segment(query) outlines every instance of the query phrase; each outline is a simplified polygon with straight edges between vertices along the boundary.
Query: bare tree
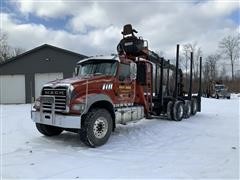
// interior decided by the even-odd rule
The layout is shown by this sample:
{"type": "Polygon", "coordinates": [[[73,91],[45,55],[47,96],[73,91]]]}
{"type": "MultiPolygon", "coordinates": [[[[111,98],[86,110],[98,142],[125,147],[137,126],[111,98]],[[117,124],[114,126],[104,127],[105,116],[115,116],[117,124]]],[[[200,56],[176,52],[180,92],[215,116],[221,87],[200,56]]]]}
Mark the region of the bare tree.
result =
{"type": "Polygon", "coordinates": [[[205,67],[207,71],[207,74],[204,74],[208,76],[208,80],[215,81],[217,77],[218,74],[217,63],[220,58],[220,55],[218,54],[214,54],[210,55],[206,58],[205,67]]]}
{"type": "Polygon", "coordinates": [[[220,79],[225,80],[226,80],[227,76],[227,74],[226,65],[224,64],[223,63],[220,71],[220,79]]]}
{"type": "Polygon", "coordinates": [[[190,44],[186,44],[184,45],[183,46],[183,51],[182,49],[183,53],[183,57],[179,58],[183,61],[181,61],[183,66],[185,70],[185,74],[187,75],[188,71],[188,66],[190,58],[190,44]]]}
{"type": "Polygon", "coordinates": [[[208,82],[209,80],[210,75],[209,77],[210,74],[210,69],[209,64],[206,60],[203,67],[203,73],[202,71],[203,74],[204,82],[208,82]]]}
{"type": "Polygon", "coordinates": [[[12,55],[11,51],[11,47],[8,45],[7,40],[8,38],[6,33],[2,33],[0,36],[0,62],[2,62],[11,57],[12,55]]]}
{"type": "Polygon", "coordinates": [[[25,49],[17,47],[15,48],[14,49],[14,56],[20,55],[21,54],[25,52],[25,49]]]}
{"type": "Polygon", "coordinates": [[[5,33],[1,33],[0,36],[0,63],[5,61],[10,58],[18,55],[23,53],[24,52],[26,51],[22,48],[16,47],[11,47],[8,43],[8,35],[5,33]]]}
{"type": "Polygon", "coordinates": [[[220,41],[219,46],[219,47],[222,52],[226,57],[227,59],[228,57],[231,63],[232,75],[232,81],[234,78],[234,67],[235,61],[239,58],[240,44],[240,34],[239,34],[235,36],[230,36],[225,37],[220,41]]]}
{"type": "Polygon", "coordinates": [[[199,45],[195,42],[196,43],[190,43],[183,45],[183,55],[185,59],[186,60],[182,61],[183,67],[185,68],[185,72],[187,75],[188,70],[188,66],[190,59],[190,53],[193,52],[193,77],[196,79],[198,77],[199,67],[199,59],[201,55],[202,57],[202,51],[200,47],[197,46],[199,45]]]}
{"type": "Polygon", "coordinates": [[[201,48],[199,47],[198,46],[195,52],[194,57],[195,58],[194,61],[194,78],[196,79],[199,75],[199,70],[200,62],[200,58],[202,55],[203,54],[201,48]]]}

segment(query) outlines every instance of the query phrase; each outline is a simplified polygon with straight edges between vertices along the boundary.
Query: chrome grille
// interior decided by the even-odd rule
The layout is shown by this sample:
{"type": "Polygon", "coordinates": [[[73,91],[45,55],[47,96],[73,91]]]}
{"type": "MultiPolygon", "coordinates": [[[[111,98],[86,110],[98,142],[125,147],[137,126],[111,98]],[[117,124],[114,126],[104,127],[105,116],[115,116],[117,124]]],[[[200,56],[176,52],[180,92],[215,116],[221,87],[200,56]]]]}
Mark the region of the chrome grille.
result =
{"type": "Polygon", "coordinates": [[[68,87],[63,86],[59,86],[57,87],[44,87],[41,94],[44,96],[53,96],[55,100],[54,101],[54,105],[48,102],[43,102],[42,105],[43,111],[44,111],[48,112],[52,110],[52,106],[53,106],[55,111],[58,112],[62,112],[66,111],[67,101],[67,93],[68,87]]]}

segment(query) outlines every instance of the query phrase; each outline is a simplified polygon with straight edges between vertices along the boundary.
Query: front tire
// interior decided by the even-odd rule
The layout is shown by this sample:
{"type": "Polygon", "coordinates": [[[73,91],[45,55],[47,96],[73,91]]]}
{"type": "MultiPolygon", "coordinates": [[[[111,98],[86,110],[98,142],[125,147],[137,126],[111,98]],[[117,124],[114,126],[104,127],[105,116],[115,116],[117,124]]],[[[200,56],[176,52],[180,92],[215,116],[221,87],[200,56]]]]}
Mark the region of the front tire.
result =
{"type": "Polygon", "coordinates": [[[56,136],[62,133],[63,129],[62,129],[58,127],[48,125],[36,123],[36,127],[40,133],[41,133],[46,136],[56,136]]]}
{"type": "Polygon", "coordinates": [[[112,118],[109,112],[105,109],[98,108],[96,109],[91,109],[83,118],[83,123],[80,132],[80,138],[82,142],[88,146],[93,147],[101,146],[107,142],[111,134],[113,126],[113,123],[112,118]]]}

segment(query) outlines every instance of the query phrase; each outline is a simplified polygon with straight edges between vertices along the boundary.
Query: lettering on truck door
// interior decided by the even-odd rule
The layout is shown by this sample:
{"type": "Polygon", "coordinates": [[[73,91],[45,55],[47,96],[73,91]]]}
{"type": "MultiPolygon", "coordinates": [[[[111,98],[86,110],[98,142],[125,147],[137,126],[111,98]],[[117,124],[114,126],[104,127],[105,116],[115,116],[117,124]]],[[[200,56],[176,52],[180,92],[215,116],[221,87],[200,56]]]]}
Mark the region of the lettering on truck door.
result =
{"type": "Polygon", "coordinates": [[[128,63],[120,63],[118,73],[118,80],[117,87],[118,85],[117,91],[117,95],[118,103],[121,104],[128,105],[133,103],[134,101],[134,84],[135,84],[134,80],[131,80],[130,75],[130,64],[128,63]]]}

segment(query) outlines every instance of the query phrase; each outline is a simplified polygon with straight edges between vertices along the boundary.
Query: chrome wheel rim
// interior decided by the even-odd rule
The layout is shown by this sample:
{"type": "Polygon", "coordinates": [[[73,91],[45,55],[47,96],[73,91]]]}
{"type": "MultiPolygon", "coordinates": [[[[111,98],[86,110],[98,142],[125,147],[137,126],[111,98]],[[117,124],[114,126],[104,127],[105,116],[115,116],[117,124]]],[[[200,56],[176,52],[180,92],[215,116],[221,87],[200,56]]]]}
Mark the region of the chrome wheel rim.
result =
{"type": "Polygon", "coordinates": [[[95,122],[93,128],[94,135],[95,137],[100,139],[104,137],[107,133],[108,128],[108,124],[107,119],[103,117],[99,117],[95,122]]]}

